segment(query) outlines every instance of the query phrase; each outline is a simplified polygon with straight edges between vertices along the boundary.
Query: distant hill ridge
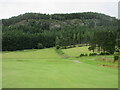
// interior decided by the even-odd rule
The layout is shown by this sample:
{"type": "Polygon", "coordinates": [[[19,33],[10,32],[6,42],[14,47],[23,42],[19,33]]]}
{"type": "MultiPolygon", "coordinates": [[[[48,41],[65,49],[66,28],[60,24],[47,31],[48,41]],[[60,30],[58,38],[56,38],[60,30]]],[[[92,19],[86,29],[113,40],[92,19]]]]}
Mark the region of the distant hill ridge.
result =
{"type": "Polygon", "coordinates": [[[28,49],[36,49],[47,48],[51,47],[58,46],[65,48],[65,46],[67,46],[79,44],[91,44],[91,46],[96,46],[96,43],[100,47],[108,52],[113,53],[115,44],[114,45],[116,38],[116,34],[118,30],[118,20],[114,17],[109,16],[104,14],[92,12],[85,12],[83,13],[76,13],[56,14],[50,14],[32,13],[28,13],[22,14],[18,16],[12,17],[8,19],[2,19],[3,26],[2,27],[2,38],[3,50],[6,51],[10,51],[28,49]],[[107,50],[108,48],[108,46],[113,46],[109,48],[111,49],[112,47],[112,50],[107,50]],[[110,40],[109,42],[107,41],[110,40]]]}
{"type": "Polygon", "coordinates": [[[110,26],[110,22],[116,21],[116,18],[114,17],[109,16],[104,14],[93,12],[85,12],[81,13],[73,13],[59,14],[48,14],[34,13],[30,13],[20,14],[22,15],[12,17],[8,19],[4,19],[2,20],[3,24],[3,25],[7,26],[15,24],[24,20],[32,20],[30,19],[36,20],[36,21],[41,19],[46,20],[54,20],[63,21],[75,19],[84,20],[82,21],[89,20],[96,20],[100,22],[98,23],[102,22],[101,23],[105,22],[109,24],[110,26]]]}

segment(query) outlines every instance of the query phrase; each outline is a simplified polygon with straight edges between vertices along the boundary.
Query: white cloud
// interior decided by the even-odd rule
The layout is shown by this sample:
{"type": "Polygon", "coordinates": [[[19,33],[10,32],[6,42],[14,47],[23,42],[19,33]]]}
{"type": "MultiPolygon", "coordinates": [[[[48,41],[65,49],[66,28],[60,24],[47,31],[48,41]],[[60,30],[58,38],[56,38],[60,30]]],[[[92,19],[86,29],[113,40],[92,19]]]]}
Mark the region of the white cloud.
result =
{"type": "Polygon", "coordinates": [[[118,12],[118,17],[120,20],[120,2],[119,0],[118,12]]]}
{"type": "Polygon", "coordinates": [[[32,12],[49,13],[62,13],[79,12],[91,11],[96,12],[103,13],[113,16],[117,17],[118,16],[117,11],[118,11],[117,8],[118,0],[1,0],[0,3],[0,12],[3,12],[0,15],[0,19],[3,18],[8,18],[12,16],[14,16],[25,13],[26,12],[32,12]]]}
{"type": "Polygon", "coordinates": [[[40,2],[38,3],[43,2],[118,2],[120,0],[1,0],[0,2],[6,2],[4,3],[9,2],[10,3],[15,2],[13,3],[18,2],[40,2]]]}

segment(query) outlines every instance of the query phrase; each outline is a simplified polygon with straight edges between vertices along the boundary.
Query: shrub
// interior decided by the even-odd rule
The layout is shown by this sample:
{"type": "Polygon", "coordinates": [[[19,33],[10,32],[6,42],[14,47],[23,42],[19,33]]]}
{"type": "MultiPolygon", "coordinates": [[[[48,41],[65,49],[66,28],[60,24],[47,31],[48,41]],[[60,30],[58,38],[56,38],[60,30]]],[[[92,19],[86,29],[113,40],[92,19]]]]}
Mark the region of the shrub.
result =
{"type": "Polygon", "coordinates": [[[119,58],[119,56],[114,56],[114,62],[118,60],[119,58]]]}
{"type": "Polygon", "coordinates": [[[96,53],[90,53],[89,56],[95,56],[99,54],[96,53]]]}
{"type": "Polygon", "coordinates": [[[96,56],[97,54],[98,53],[93,53],[93,56],[96,56]]]}
{"type": "Polygon", "coordinates": [[[56,49],[60,49],[60,46],[58,45],[56,45],[56,49]]]}
{"type": "Polygon", "coordinates": [[[89,56],[92,56],[92,53],[90,53],[89,56]]]}
{"type": "Polygon", "coordinates": [[[110,53],[106,53],[106,55],[110,55],[110,53]]]}
{"type": "Polygon", "coordinates": [[[88,56],[88,54],[83,55],[86,56],[88,56]]]}
{"type": "Polygon", "coordinates": [[[80,57],[84,56],[88,56],[88,54],[80,54],[80,57]]]}
{"type": "Polygon", "coordinates": [[[38,49],[43,49],[44,48],[42,44],[40,43],[38,43],[37,46],[38,49]]]}
{"type": "Polygon", "coordinates": [[[85,56],[84,54],[80,54],[80,57],[85,56]]]}
{"type": "Polygon", "coordinates": [[[106,52],[107,53],[102,52],[98,55],[110,55],[110,53],[106,52]]]}
{"type": "Polygon", "coordinates": [[[106,54],[102,52],[98,55],[104,55],[106,54]]]}
{"type": "Polygon", "coordinates": [[[93,47],[89,47],[88,50],[90,51],[94,49],[93,47]]]}

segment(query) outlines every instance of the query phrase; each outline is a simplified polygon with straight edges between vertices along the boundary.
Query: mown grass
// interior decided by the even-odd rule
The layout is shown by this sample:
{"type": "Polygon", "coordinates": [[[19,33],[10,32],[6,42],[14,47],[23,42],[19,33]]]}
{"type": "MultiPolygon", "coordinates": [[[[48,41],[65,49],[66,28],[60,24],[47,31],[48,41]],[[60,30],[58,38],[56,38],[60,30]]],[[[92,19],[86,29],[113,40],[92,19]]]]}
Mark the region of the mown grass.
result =
{"type": "Polygon", "coordinates": [[[44,58],[42,59],[47,58],[49,59],[54,58],[60,58],[58,54],[57,54],[53,48],[48,48],[50,49],[41,49],[37,50],[39,49],[25,50],[19,51],[7,52],[3,52],[3,56],[2,54],[3,58],[4,59],[38,59],[42,58],[40,59],[44,58]]]}
{"type": "Polygon", "coordinates": [[[0,89],[2,89],[2,52],[0,50],[0,89]]]}
{"type": "MultiPolygon", "coordinates": [[[[65,59],[60,57],[59,54],[57,54],[54,48],[48,48],[50,49],[32,50],[19,51],[11,52],[3,52],[3,88],[118,88],[118,70],[113,68],[99,67],[101,66],[94,65],[94,62],[90,63],[89,59],[90,61],[94,60],[96,57],[93,56],[89,58],[90,57],[74,58],[69,58],[65,59]],[[74,61],[72,60],[77,60],[81,62],[81,63],[72,62],[74,61]]],[[[73,55],[75,51],[74,50],[79,50],[77,49],[73,49],[73,53],[73,55]]]]}

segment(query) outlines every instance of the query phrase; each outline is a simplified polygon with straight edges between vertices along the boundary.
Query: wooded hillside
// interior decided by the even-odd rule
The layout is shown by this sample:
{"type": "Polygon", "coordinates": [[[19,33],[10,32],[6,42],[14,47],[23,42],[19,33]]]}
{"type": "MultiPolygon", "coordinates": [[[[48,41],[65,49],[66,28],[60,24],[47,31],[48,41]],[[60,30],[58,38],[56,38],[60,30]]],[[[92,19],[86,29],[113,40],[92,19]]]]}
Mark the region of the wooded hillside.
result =
{"type": "Polygon", "coordinates": [[[91,49],[98,48],[102,50],[102,51],[106,51],[110,53],[113,53],[115,49],[115,46],[120,47],[119,40],[118,38],[120,38],[118,34],[119,29],[118,28],[118,20],[114,17],[110,17],[110,16],[98,13],[88,12],[83,12],[85,13],[81,13],[61,14],[56,14],[48,15],[50,14],[30,13],[26,13],[18,16],[12,17],[8,19],[2,19],[3,26],[2,33],[3,31],[2,41],[3,47],[3,51],[9,51],[27,49],[47,48],[51,47],[58,46],[62,47],[79,44],[89,44],[91,47],[91,49]]]}

